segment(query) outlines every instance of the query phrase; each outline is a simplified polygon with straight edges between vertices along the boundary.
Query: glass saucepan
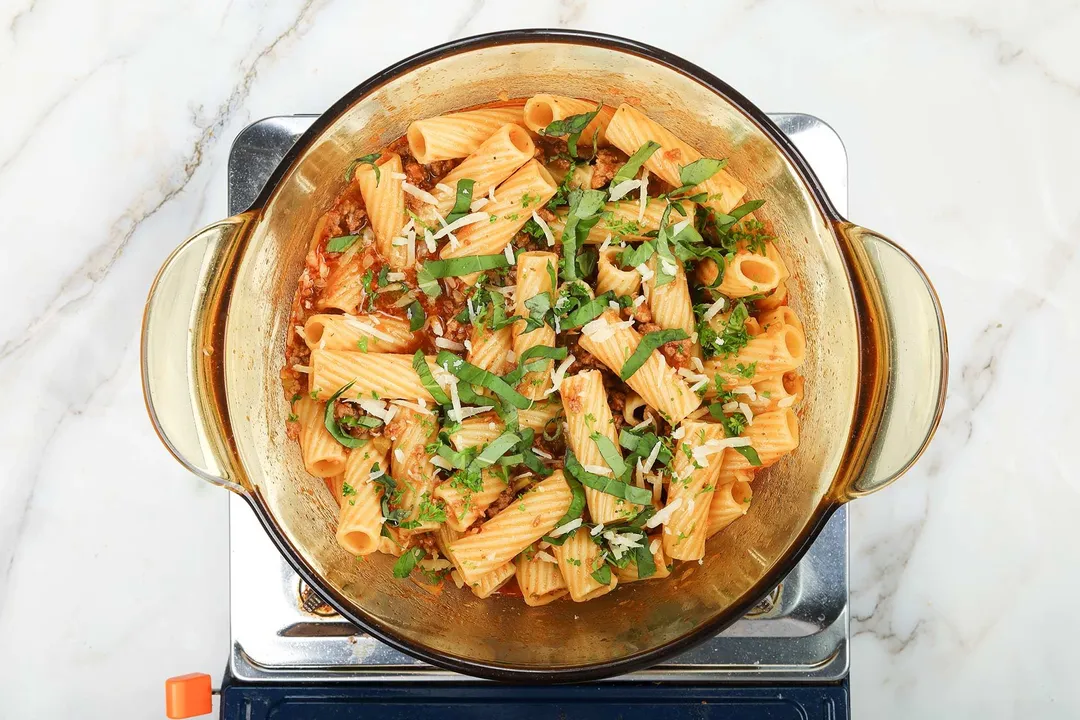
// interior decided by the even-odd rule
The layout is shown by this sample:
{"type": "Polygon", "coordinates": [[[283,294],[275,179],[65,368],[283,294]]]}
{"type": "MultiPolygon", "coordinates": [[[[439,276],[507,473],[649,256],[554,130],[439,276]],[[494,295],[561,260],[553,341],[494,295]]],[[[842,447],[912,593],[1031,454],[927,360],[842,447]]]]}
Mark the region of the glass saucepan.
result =
{"type": "Polygon", "coordinates": [[[290,150],[251,209],[205,228],[184,242],[160,269],[147,301],[142,340],[143,383],[149,416],[166,446],[192,473],[244,496],[279,549],[299,574],[345,617],[382,641],[435,665],[478,676],[515,681],[567,681],[606,677],[647,666],[705,639],[737,620],[785,577],[841,503],[885,487],[905,471],[925,449],[941,416],[947,383],[947,344],[941,308],[933,288],[918,264],[891,240],[840,217],[802,156],[767,116],[717,77],[667,52],[619,38],[569,31],[529,30],[491,34],[453,42],[411,57],[364,82],[324,113],[290,150]],[[291,302],[315,222],[343,188],[345,167],[354,159],[402,135],[410,121],[486,102],[547,92],[632,103],[710,157],[729,158],[729,170],[749,187],[747,197],[761,198],[793,277],[789,301],[804,320],[807,338],[806,396],[800,411],[801,444],[796,452],[755,479],[752,512],[712,539],[703,564],[682,563],[667,580],[631,584],[588,603],[558,602],[534,609],[511,595],[480,600],[453,587],[437,597],[391,576],[392,557],[377,555],[359,563],[335,542],[336,505],[322,481],[308,475],[284,427],[290,410],[279,381],[291,302]]]}

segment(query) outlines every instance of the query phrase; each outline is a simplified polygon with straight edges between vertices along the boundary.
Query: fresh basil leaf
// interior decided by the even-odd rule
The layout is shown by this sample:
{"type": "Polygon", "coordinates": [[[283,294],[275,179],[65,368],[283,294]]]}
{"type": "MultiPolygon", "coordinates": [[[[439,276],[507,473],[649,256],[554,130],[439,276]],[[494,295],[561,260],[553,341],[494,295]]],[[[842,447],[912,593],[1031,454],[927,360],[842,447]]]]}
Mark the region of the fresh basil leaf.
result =
{"type": "Polygon", "coordinates": [[[542,370],[547,366],[546,360],[535,363],[529,362],[536,358],[561,361],[567,357],[569,350],[565,347],[553,347],[538,345],[524,351],[517,360],[518,364],[516,368],[504,376],[503,380],[510,386],[515,386],[520,383],[526,373],[542,370]],[[531,367],[537,363],[539,367],[531,367]]]}
{"type": "Polygon", "coordinates": [[[618,261],[621,266],[635,268],[640,265],[648,262],[656,251],[656,247],[654,243],[650,241],[646,241],[636,246],[629,247],[621,252],[618,257],[618,261]]]}
{"type": "Polygon", "coordinates": [[[439,282],[437,280],[428,269],[428,262],[417,269],[417,282],[419,289],[429,297],[436,298],[440,296],[442,292],[439,282]]]}
{"type": "Polygon", "coordinates": [[[591,576],[594,580],[602,585],[608,585],[611,581],[611,571],[610,566],[605,563],[605,564],[595,571],[591,573],[591,576]]]}
{"type": "Polygon", "coordinates": [[[643,165],[661,146],[657,143],[650,140],[640,147],[616,173],[611,182],[611,186],[615,186],[624,181],[633,179],[638,173],[643,165]]]}
{"type": "Polygon", "coordinates": [[[476,458],[477,452],[476,448],[467,448],[461,451],[456,451],[447,444],[441,442],[436,444],[435,454],[447,461],[451,465],[453,469],[460,470],[467,468],[473,461],[476,458]]]}
{"type": "Polygon", "coordinates": [[[668,465],[672,459],[672,454],[661,442],[657,435],[651,432],[639,434],[634,431],[624,428],[619,435],[620,445],[632,454],[627,458],[628,464],[633,465],[636,458],[648,458],[657,442],[661,444],[661,448],[658,452],[656,459],[656,464],[662,467],[668,465]]]}
{"type": "Polygon", "coordinates": [[[596,298],[590,300],[576,309],[567,314],[565,320],[561,325],[562,328],[569,329],[580,327],[600,316],[608,307],[609,302],[614,299],[614,294],[609,291],[596,298]]]}
{"type": "Polygon", "coordinates": [[[452,258],[444,260],[431,260],[425,263],[423,269],[434,278],[441,278],[462,276],[493,269],[507,267],[511,265],[505,255],[500,253],[493,255],[475,255],[452,258]]]}
{"type": "Polygon", "coordinates": [[[680,182],[685,186],[694,187],[706,181],[726,166],[728,160],[724,159],[702,158],[680,168],[680,182]]]}
{"type": "Polygon", "coordinates": [[[376,152],[359,157],[350,162],[345,172],[345,178],[347,182],[351,182],[353,178],[356,168],[362,165],[371,165],[374,171],[376,180],[376,187],[379,184],[381,175],[379,166],[375,164],[381,158],[381,152],[376,152]]]}
{"type": "Polygon", "coordinates": [[[525,308],[529,310],[529,316],[526,320],[525,328],[520,333],[525,334],[541,328],[547,323],[547,318],[552,306],[552,300],[550,292],[542,292],[526,300],[524,303],[525,308]]]}
{"type": "Polygon", "coordinates": [[[637,568],[638,579],[645,579],[652,576],[656,573],[656,567],[654,558],[649,546],[650,542],[646,535],[642,541],[642,547],[633,548],[632,553],[632,558],[637,568]]]}
{"type": "Polygon", "coordinates": [[[571,451],[568,450],[565,461],[565,467],[566,471],[585,486],[606,494],[609,494],[635,504],[647,504],[652,502],[652,491],[634,486],[616,479],[602,476],[586,471],[571,451]]]}
{"type": "Polygon", "coordinates": [[[503,433],[498,437],[490,442],[480,454],[473,461],[470,466],[481,470],[494,464],[511,449],[518,445],[521,439],[520,436],[512,432],[507,431],[503,433]]]}
{"type": "Polygon", "coordinates": [[[422,305],[418,300],[415,300],[406,307],[406,314],[410,322],[410,331],[415,332],[423,328],[426,322],[426,314],[422,305]]]}
{"type": "Polygon", "coordinates": [[[751,446],[744,446],[740,447],[734,447],[733,449],[744,457],[751,466],[761,466],[762,463],[755,449],[751,446]]]}
{"type": "Polygon", "coordinates": [[[414,547],[406,551],[398,558],[393,567],[393,577],[400,579],[407,578],[411,573],[419,561],[425,557],[427,551],[422,547],[414,547]]]}
{"type": "Polygon", "coordinates": [[[367,443],[367,440],[363,438],[354,438],[343,432],[339,423],[334,416],[335,403],[342,394],[354,385],[355,381],[351,381],[343,386],[329,398],[326,404],[324,414],[324,424],[327,430],[334,438],[338,442],[342,445],[349,448],[356,448],[361,447],[367,443]]]}
{"type": "Polygon", "coordinates": [[[595,110],[583,114],[573,115],[563,119],[554,121],[540,131],[540,134],[548,136],[568,136],[568,150],[572,158],[577,158],[577,143],[581,134],[591,121],[596,117],[603,107],[602,101],[597,106],[595,110]]]}
{"type": "Polygon", "coordinates": [[[590,439],[596,444],[599,451],[605,462],[612,471],[615,477],[624,481],[628,478],[631,469],[624,461],[616,445],[607,437],[598,432],[594,432],[590,435],[590,439]]]}
{"type": "Polygon", "coordinates": [[[517,392],[500,377],[469,363],[448,351],[440,351],[436,359],[436,363],[445,368],[451,373],[468,384],[481,386],[495,393],[500,399],[518,409],[529,409],[534,402],[517,392]]]}
{"type": "Polygon", "coordinates": [[[599,255],[596,249],[589,247],[585,247],[578,252],[577,259],[577,272],[579,277],[586,277],[592,274],[597,267],[599,255]]]}
{"type": "Polygon", "coordinates": [[[546,269],[550,282],[552,289],[558,287],[556,271],[554,265],[550,260],[546,264],[546,269]]]}
{"type": "Polygon", "coordinates": [[[570,208],[565,223],[561,240],[563,253],[561,261],[564,278],[568,281],[578,278],[577,255],[590,231],[600,219],[606,197],[604,191],[575,189],[569,193],[570,208]]]}
{"type": "Polygon", "coordinates": [[[450,405],[451,401],[443,389],[438,384],[435,380],[427,363],[426,358],[422,350],[417,350],[413,357],[412,363],[415,370],[425,388],[429,393],[437,404],[442,405],[450,405]]]}
{"type": "Polygon", "coordinates": [[[765,199],[759,199],[746,202],[730,211],[729,216],[735,218],[736,221],[755,211],[765,204],[765,199]]]}
{"type": "Polygon", "coordinates": [[[657,349],[662,345],[669,342],[687,339],[688,335],[681,329],[668,329],[647,333],[642,339],[635,351],[624,364],[620,372],[620,378],[626,382],[646,361],[653,351],[657,349]]]}
{"type": "Polygon", "coordinates": [[[358,240],[359,235],[354,234],[335,237],[329,239],[326,245],[326,251],[331,252],[340,253],[345,251],[353,245],[358,240]]]}
{"type": "Polygon", "coordinates": [[[463,178],[457,181],[455,203],[450,213],[446,216],[445,221],[448,225],[470,213],[474,185],[475,181],[473,179],[463,178]]]}

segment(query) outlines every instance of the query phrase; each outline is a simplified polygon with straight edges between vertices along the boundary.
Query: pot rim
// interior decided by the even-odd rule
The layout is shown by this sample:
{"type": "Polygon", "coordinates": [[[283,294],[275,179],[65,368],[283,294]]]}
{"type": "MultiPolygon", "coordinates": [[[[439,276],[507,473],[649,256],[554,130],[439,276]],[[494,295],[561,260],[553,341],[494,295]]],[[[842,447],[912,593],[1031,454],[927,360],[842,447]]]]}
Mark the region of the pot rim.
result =
{"type": "MultiPolygon", "coordinates": [[[[346,619],[385,644],[435,666],[479,678],[524,683],[564,683],[597,680],[646,668],[688,649],[732,625],[766,597],[801,560],[835,510],[843,504],[833,493],[826,493],[787,554],[743,595],[745,599],[732,605],[709,622],[664,645],[613,660],[584,665],[542,669],[473,660],[434,650],[405,639],[369,616],[352,612],[353,603],[327,584],[279,528],[263,496],[257,491],[242,493],[278,550],[300,576],[346,619]]],[[[293,164],[326,129],[358,101],[393,79],[448,56],[494,46],[533,43],[554,43],[593,46],[630,54],[658,63],[697,81],[739,110],[767,136],[795,168],[830,226],[843,221],[816,175],[794,144],[764,112],[714,74],[665,50],[617,36],[588,31],[556,29],[521,29],[476,35],[455,40],[422,51],[392,65],[356,86],[318,117],[285,154],[246,213],[257,214],[264,208],[293,164]]]]}

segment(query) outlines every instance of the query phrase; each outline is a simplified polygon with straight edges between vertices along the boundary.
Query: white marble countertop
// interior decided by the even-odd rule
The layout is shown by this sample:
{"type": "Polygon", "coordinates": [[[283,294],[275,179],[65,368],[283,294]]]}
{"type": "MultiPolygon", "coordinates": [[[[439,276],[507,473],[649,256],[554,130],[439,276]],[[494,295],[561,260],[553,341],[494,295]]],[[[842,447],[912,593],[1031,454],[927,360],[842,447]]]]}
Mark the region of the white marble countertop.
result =
{"type": "Polygon", "coordinates": [[[398,59],[451,38],[512,27],[563,26],[626,35],[680,54],[724,78],[766,110],[810,112],[832,123],[845,141],[850,161],[850,217],[898,240],[922,261],[940,292],[948,320],[952,354],[950,399],[938,437],[920,464],[896,486],[852,506],[852,693],[855,718],[1080,716],[1080,656],[1071,649],[1079,638],[1080,423],[1072,410],[1080,296],[1080,44],[1080,5],[1076,1],[818,2],[673,3],[656,18],[634,1],[370,3],[335,0],[238,1],[8,0],[0,5],[0,283],[10,304],[0,319],[0,713],[13,718],[162,718],[162,680],[192,670],[220,675],[228,651],[226,494],[191,477],[164,451],[147,421],[138,377],[138,329],[147,287],[163,259],[190,231],[225,215],[225,168],[230,143],[247,123],[267,115],[321,111],[361,80],[398,59]]]}

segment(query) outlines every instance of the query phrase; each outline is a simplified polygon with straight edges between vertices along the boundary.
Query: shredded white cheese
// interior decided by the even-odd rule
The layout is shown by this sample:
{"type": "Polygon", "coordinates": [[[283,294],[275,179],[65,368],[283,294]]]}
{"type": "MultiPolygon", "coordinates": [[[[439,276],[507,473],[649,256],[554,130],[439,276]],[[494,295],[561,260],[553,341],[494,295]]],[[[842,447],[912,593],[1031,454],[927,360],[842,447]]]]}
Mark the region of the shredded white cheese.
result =
{"type": "Polygon", "coordinates": [[[581,466],[588,472],[602,476],[612,476],[613,474],[612,470],[605,466],[589,464],[585,464],[581,466]]]}
{"type": "Polygon", "coordinates": [[[599,523],[590,531],[590,535],[594,537],[599,535],[603,531],[604,525],[603,523],[599,523]]]}
{"type": "Polygon", "coordinates": [[[403,191],[419,199],[423,202],[430,205],[438,205],[438,200],[428,192],[423,190],[408,182],[404,181],[400,184],[403,191]]]}
{"type": "Polygon", "coordinates": [[[582,520],[580,517],[570,521],[552,530],[549,534],[552,537],[558,537],[574,531],[582,525],[582,520]]]}
{"type": "Polygon", "coordinates": [[[433,254],[437,251],[437,246],[435,241],[433,235],[429,229],[425,228],[424,231],[424,241],[426,245],[429,252],[433,254]]]}
{"type": "Polygon", "coordinates": [[[685,427],[680,425],[672,434],[672,438],[676,440],[682,439],[685,435],[685,427]]]}
{"type": "Polygon", "coordinates": [[[430,462],[435,466],[442,469],[446,470],[450,470],[454,469],[452,464],[442,457],[437,455],[430,456],[430,462]]]}
{"type": "Polygon", "coordinates": [[[432,329],[435,335],[442,337],[444,333],[443,327],[441,323],[438,318],[432,318],[432,329]]]}
{"type": "Polygon", "coordinates": [[[750,401],[757,401],[757,394],[755,388],[750,385],[745,385],[743,386],[736,386],[733,390],[734,393],[744,395],[748,397],[750,401]]]}
{"type": "Polygon", "coordinates": [[[609,323],[606,316],[602,315],[586,324],[582,327],[582,332],[595,342],[599,343],[604,342],[614,336],[617,331],[631,327],[633,323],[629,320],[609,323]]]}
{"type": "Polygon", "coordinates": [[[505,354],[504,359],[505,357],[505,362],[510,363],[514,363],[516,359],[516,355],[512,349],[508,349],[505,354]]]}
{"type": "Polygon", "coordinates": [[[402,281],[406,279],[405,273],[401,272],[387,272],[387,278],[389,281],[398,282],[402,281]]]}
{"type": "Polygon", "coordinates": [[[487,195],[491,202],[497,202],[495,194],[495,187],[493,184],[489,189],[489,190],[487,195]]]}
{"type": "Polygon", "coordinates": [[[635,267],[635,269],[642,277],[643,281],[647,281],[653,277],[654,275],[653,271],[644,263],[642,263],[635,267]]]}
{"type": "Polygon", "coordinates": [[[557,564],[557,560],[549,553],[543,550],[540,550],[535,553],[534,558],[535,559],[554,564],[557,564]]]}
{"type": "Polygon", "coordinates": [[[548,247],[553,246],[555,243],[554,237],[550,228],[546,221],[535,211],[533,211],[532,218],[541,229],[545,237],[548,247]]]}
{"type": "Polygon", "coordinates": [[[480,210],[490,202],[488,198],[484,197],[481,197],[476,199],[471,203],[470,208],[470,212],[475,212],[480,210]]]}
{"type": "Polygon", "coordinates": [[[388,174],[391,179],[399,180],[403,180],[407,177],[405,173],[401,172],[389,172],[388,174]]]}
{"type": "Polygon", "coordinates": [[[652,540],[649,547],[651,554],[655,555],[659,549],[661,545],[661,540],[658,538],[652,540]]]}
{"type": "Polygon", "coordinates": [[[431,415],[433,413],[423,405],[418,402],[413,402],[405,400],[396,399],[390,401],[391,404],[411,409],[424,414],[431,415]]]}
{"type": "Polygon", "coordinates": [[[793,405],[796,398],[793,394],[780,399],[777,403],[777,406],[781,408],[787,408],[793,405]]]}
{"type": "Polygon", "coordinates": [[[298,372],[305,373],[311,373],[313,369],[309,366],[300,364],[293,364],[292,369],[298,372]]]}
{"type": "Polygon", "coordinates": [[[445,193],[453,193],[455,189],[444,183],[440,182],[435,185],[435,189],[437,189],[445,193]]]}
{"type": "Polygon", "coordinates": [[[726,413],[732,413],[738,411],[738,401],[729,401],[721,406],[722,411],[726,413]]]}
{"type": "Polygon", "coordinates": [[[451,223],[445,225],[433,235],[435,240],[448,235],[463,227],[483,221],[487,222],[489,217],[486,213],[479,212],[467,214],[451,223]]]}
{"type": "Polygon", "coordinates": [[[743,402],[739,402],[738,407],[740,411],[746,418],[747,426],[751,426],[753,424],[753,420],[754,416],[750,407],[747,403],[743,402]]]}
{"type": "Polygon", "coordinates": [[[512,246],[508,244],[504,248],[504,255],[507,259],[508,263],[512,266],[516,264],[516,258],[512,246]]]}
{"type": "Polygon", "coordinates": [[[643,168],[642,171],[641,183],[640,185],[638,221],[639,223],[643,221],[647,205],[647,194],[649,173],[647,169],[643,168]]]}
{"type": "Polygon", "coordinates": [[[655,463],[661,448],[661,443],[656,442],[653,447],[642,466],[643,473],[649,473],[655,463]]]}
{"type": "Polygon", "coordinates": [[[708,307],[708,309],[704,312],[703,317],[704,320],[708,321],[710,320],[723,310],[726,304],[726,298],[721,297],[708,307]]]}
{"type": "Polygon", "coordinates": [[[667,505],[646,521],[645,526],[650,529],[658,526],[663,523],[667,523],[670,519],[672,515],[682,504],[682,497],[677,497],[667,505]]]}
{"type": "Polygon", "coordinates": [[[552,381],[552,387],[545,391],[544,395],[546,396],[558,391],[567,370],[575,361],[574,355],[570,354],[563,360],[557,368],[553,370],[551,375],[552,381]]]}
{"type": "Polygon", "coordinates": [[[372,399],[361,399],[356,402],[362,409],[370,415],[384,421],[388,414],[386,402],[372,399]]]}
{"type": "Polygon", "coordinates": [[[631,179],[623,181],[609,189],[609,201],[616,201],[624,197],[634,190],[641,187],[643,181],[635,179],[631,179]]]}
{"type": "Polygon", "coordinates": [[[462,408],[458,414],[459,416],[459,421],[487,412],[491,407],[468,407],[462,408]]]}
{"type": "Polygon", "coordinates": [[[666,258],[661,258],[660,263],[661,269],[663,273],[669,276],[677,276],[677,266],[666,258]]]}
{"type": "Polygon", "coordinates": [[[371,336],[389,343],[394,343],[396,338],[376,328],[371,324],[359,320],[348,315],[343,316],[345,322],[355,328],[371,336]]]}
{"type": "Polygon", "coordinates": [[[449,350],[460,351],[465,350],[465,346],[462,344],[441,336],[435,338],[434,344],[438,347],[449,350]]]}
{"type": "Polygon", "coordinates": [[[636,297],[633,304],[635,308],[639,307],[646,301],[646,297],[644,295],[640,295],[636,297]]]}
{"type": "Polygon", "coordinates": [[[539,448],[533,448],[533,452],[537,455],[546,459],[553,459],[553,456],[545,451],[539,448]]]}
{"type": "Polygon", "coordinates": [[[394,448],[394,458],[396,462],[403,463],[404,461],[404,454],[401,448],[394,448]]]}

